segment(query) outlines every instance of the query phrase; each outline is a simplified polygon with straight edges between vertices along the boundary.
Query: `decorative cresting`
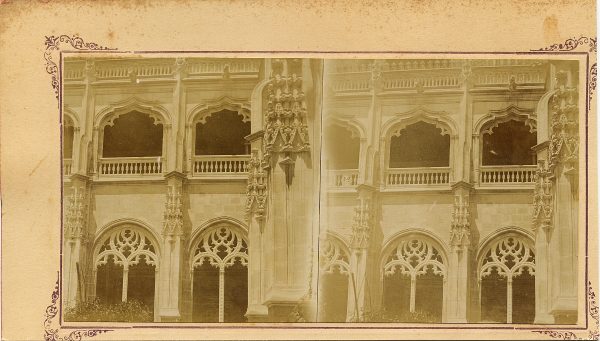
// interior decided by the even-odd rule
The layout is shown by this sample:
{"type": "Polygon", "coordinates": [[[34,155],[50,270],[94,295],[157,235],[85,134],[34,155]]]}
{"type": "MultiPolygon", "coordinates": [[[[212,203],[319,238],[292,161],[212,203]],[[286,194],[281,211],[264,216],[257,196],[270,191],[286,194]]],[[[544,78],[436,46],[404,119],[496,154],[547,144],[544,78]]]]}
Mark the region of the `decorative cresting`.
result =
{"type": "Polygon", "coordinates": [[[344,245],[342,241],[337,238],[330,235],[328,235],[321,240],[319,247],[320,251],[319,256],[319,266],[321,273],[331,274],[334,273],[347,274],[350,272],[349,263],[350,256],[346,246],[344,245]]]}
{"type": "Polygon", "coordinates": [[[554,178],[553,173],[550,169],[547,160],[538,160],[538,165],[536,170],[534,194],[533,197],[533,215],[532,219],[533,229],[535,232],[539,226],[546,231],[552,226],[553,204],[553,196],[552,192],[553,188],[552,179],[554,178]]]}
{"type": "Polygon", "coordinates": [[[498,275],[507,279],[507,323],[512,323],[512,312],[513,308],[512,291],[512,285],[513,279],[527,271],[530,275],[535,276],[535,255],[529,242],[525,237],[515,233],[511,233],[496,241],[489,246],[485,252],[480,266],[479,277],[480,281],[491,274],[493,270],[497,271],[498,275]]]}
{"type": "Polygon", "coordinates": [[[70,239],[83,238],[85,235],[85,225],[87,214],[87,197],[85,187],[74,187],[72,192],[68,197],[65,211],[64,234],[66,239],[70,239]]]}
{"type": "Polygon", "coordinates": [[[130,265],[137,265],[143,257],[147,265],[157,266],[158,262],[158,258],[156,249],[149,236],[145,230],[135,225],[126,224],[114,230],[107,235],[100,246],[95,262],[96,267],[106,264],[110,257],[114,257],[114,263],[122,266],[125,272],[130,265]]]}
{"type": "Polygon", "coordinates": [[[248,243],[245,236],[240,233],[229,224],[225,223],[221,223],[211,227],[204,231],[192,251],[193,256],[191,264],[191,273],[197,267],[201,266],[204,262],[208,262],[210,265],[219,269],[219,322],[224,322],[225,295],[224,291],[225,287],[225,269],[234,265],[237,261],[244,266],[248,267],[248,243]]]}
{"type": "Polygon", "coordinates": [[[454,247],[460,246],[462,247],[470,245],[470,239],[471,235],[470,226],[469,197],[469,195],[456,194],[454,204],[452,215],[452,219],[450,237],[450,244],[454,247]]]}
{"type": "Polygon", "coordinates": [[[266,91],[267,103],[265,117],[264,148],[266,159],[273,153],[283,152],[290,153],[297,153],[309,150],[308,131],[306,120],[307,111],[304,93],[302,89],[302,61],[298,59],[283,60],[277,59],[272,62],[272,75],[266,91]]]}
{"type": "Polygon", "coordinates": [[[257,150],[253,150],[252,155],[247,165],[248,178],[246,204],[246,217],[249,221],[254,216],[260,221],[264,220],[267,197],[267,162],[259,156],[257,150]]]}
{"type": "Polygon", "coordinates": [[[165,208],[162,234],[165,236],[172,237],[181,235],[183,232],[183,219],[181,198],[181,194],[180,189],[174,186],[169,186],[166,196],[165,208]]]}
{"type": "Polygon", "coordinates": [[[427,240],[418,236],[411,236],[409,237],[400,239],[394,246],[391,252],[387,257],[385,265],[383,267],[383,276],[389,276],[395,274],[397,270],[402,274],[410,277],[411,285],[410,303],[409,312],[415,312],[416,292],[416,280],[419,275],[424,275],[431,269],[434,275],[441,275],[446,280],[447,269],[440,251],[431,243],[427,240]]]}

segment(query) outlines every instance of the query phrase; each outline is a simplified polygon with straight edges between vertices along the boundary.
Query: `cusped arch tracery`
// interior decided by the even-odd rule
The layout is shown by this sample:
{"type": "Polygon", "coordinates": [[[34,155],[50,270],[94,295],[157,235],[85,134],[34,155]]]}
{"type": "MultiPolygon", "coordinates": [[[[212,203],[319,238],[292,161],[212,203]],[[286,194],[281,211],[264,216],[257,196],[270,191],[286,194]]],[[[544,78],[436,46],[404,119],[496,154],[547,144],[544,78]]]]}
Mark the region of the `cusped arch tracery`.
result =
{"type": "Polygon", "coordinates": [[[248,242],[245,233],[235,226],[226,222],[221,222],[213,225],[204,230],[198,237],[192,248],[192,255],[191,270],[202,265],[206,262],[212,266],[220,269],[224,269],[232,266],[237,262],[244,266],[248,265],[248,242]]]}
{"type": "Polygon", "coordinates": [[[441,130],[441,135],[448,135],[452,138],[457,136],[457,130],[455,124],[447,112],[441,111],[433,111],[420,107],[408,112],[396,115],[395,117],[384,124],[382,131],[383,132],[382,136],[389,140],[393,136],[399,136],[406,127],[415,123],[422,122],[430,124],[441,130]]]}
{"type": "Polygon", "coordinates": [[[190,111],[188,115],[188,125],[192,125],[198,123],[204,124],[209,117],[216,113],[226,110],[235,112],[242,118],[242,122],[251,122],[251,104],[246,100],[224,96],[215,100],[199,104],[190,111]]]}
{"type": "Polygon", "coordinates": [[[132,265],[138,264],[143,259],[148,265],[157,266],[159,261],[158,252],[152,236],[142,227],[132,224],[123,224],[113,228],[105,233],[97,243],[97,249],[94,263],[96,267],[106,264],[112,256],[114,264],[121,265],[125,269],[132,265]]]}
{"type": "Polygon", "coordinates": [[[97,129],[102,129],[107,126],[114,126],[114,121],[121,116],[134,111],[142,113],[150,117],[155,125],[161,124],[165,127],[171,127],[171,117],[168,111],[161,105],[154,101],[149,101],[134,97],[127,98],[129,99],[107,105],[96,115],[94,126],[97,129]]]}
{"type": "Polygon", "coordinates": [[[514,105],[509,105],[508,107],[498,110],[492,110],[486,115],[480,119],[478,121],[475,126],[475,134],[479,134],[483,135],[487,134],[491,135],[494,129],[498,127],[500,124],[512,121],[522,122],[529,127],[529,131],[534,134],[537,130],[537,119],[535,113],[531,110],[524,109],[514,105]]]}
{"type": "Polygon", "coordinates": [[[327,274],[335,273],[346,274],[350,273],[350,253],[347,244],[340,238],[330,233],[329,233],[320,241],[319,248],[320,249],[319,256],[319,267],[322,273],[327,274]]]}
{"type": "Polygon", "coordinates": [[[397,271],[414,279],[420,275],[426,274],[428,270],[432,271],[434,275],[440,275],[446,278],[447,270],[446,258],[441,248],[433,239],[421,234],[410,234],[398,238],[392,241],[387,247],[388,251],[384,253],[383,264],[383,274],[387,276],[395,274],[397,271]]]}
{"type": "Polygon", "coordinates": [[[522,274],[526,271],[533,276],[535,275],[535,254],[532,241],[526,236],[520,233],[512,232],[506,232],[490,241],[480,254],[479,267],[479,278],[480,280],[490,275],[495,270],[499,276],[504,277],[510,280],[522,274]]]}

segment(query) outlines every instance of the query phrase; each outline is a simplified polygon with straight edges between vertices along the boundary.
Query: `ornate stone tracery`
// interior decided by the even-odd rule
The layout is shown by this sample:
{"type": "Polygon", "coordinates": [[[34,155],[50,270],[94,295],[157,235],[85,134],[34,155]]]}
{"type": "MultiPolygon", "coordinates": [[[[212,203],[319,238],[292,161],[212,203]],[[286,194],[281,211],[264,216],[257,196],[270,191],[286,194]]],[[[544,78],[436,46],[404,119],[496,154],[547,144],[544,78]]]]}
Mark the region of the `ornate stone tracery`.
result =
{"type": "Polygon", "coordinates": [[[228,224],[223,223],[214,226],[205,231],[193,250],[193,258],[191,264],[192,269],[201,265],[206,261],[212,266],[216,267],[222,270],[233,265],[238,260],[242,266],[247,266],[248,262],[248,246],[246,238],[240,233],[228,224]]]}
{"type": "Polygon", "coordinates": [[[106,264],[112,256],[115,264],[123,266],[125,271],[131,265],[139,264],[139,261],[143,258],[148,265],[158,266],[158,260],[157,251],[150,238],[144,230],[134,225],[125,225],[112,231],[104,239],[99,249],[94,263],[96,267],[106,264]]]}
{"type": "Polygon", "coordinates": [[[322,273],[333,273],[348,274],[350,271],[350,256],[346,246],[336,237],[327,236],[327,237],[320,241],[320,254],[319,252],[320,269],[322,273]]]}
{"type": "Polygon", "coordinates": [[[435,275],[439,275],[446,276],[446,267],[441,254],[437,247],[425,239],[414,237],[412,238],[402,239],[398,241],[390,255],[388,256],[383,269],[385,275],[392,275],[399,270],[401,274],[410,276],[413,281],[417,276],[426,274],[428,269],[431,269],[435,275]]]}
{"type": "Polygon", "coordinates": [[[510,234],[496,241],[488,247],[481,262],[481,267],[479,273],[480,279],[490,275],[494,269],[499,275],[506,278],[510,281],[515,277],[521,275],[526,270],[533,276],[535,273],[535,255],[533,249],[528,240],[517,234],[510,234]]]}
{"type": "Polygon", "coordinates": [[[206,262],[212,266],[219,269],[219,322],[224,322],[225,314],[225,269],[232,266],[238,262],[244,267],[248,267],[248,243],[245,236],[240,233],[230,225],[225,223],[221,223],[213,226],[203,232],[200,239],[192,250],[193,257],[191,263],[191,271],[200,266],[206,262]]]}

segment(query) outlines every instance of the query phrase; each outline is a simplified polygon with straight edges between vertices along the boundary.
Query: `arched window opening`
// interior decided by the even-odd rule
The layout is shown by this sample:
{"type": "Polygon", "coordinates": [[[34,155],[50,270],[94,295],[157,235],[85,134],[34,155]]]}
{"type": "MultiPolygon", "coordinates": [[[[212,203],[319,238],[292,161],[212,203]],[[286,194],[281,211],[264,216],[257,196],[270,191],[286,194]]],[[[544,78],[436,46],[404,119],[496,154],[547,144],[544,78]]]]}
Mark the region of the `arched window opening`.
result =
{"type": "Polygon", "coordinates": [[[348,301],[349,287],[349,253],[339,240],[330,237],[320,242],[320,276],[319,283],[320,287],[319,292],[319,322],[346,322],[348,317],[347,305],[348,301]]]}
{"type": "Polygon", "coordinates": [[[427,240],[419,237],[400,239],[386,259],[383,271],[384,276],[383,291],[383,307],[387,317],[398,322],[418,322],[427,323],[442,322],[444,302],[444,279],[446,275],[446,267],[438,247],[427,240]]]}
{"type": "Polygon", "coordinates": [[[420,121],[409,125],[399,131],[391,137],[389,167],[394,168],[433,167],[449,167],[450,143],[450,136],[445,134],[442,129],[425,122],[420,121]]]}
{"type": "Polygon", "coordinates": [[[112,231],[101,243],[95,258],[96,280],[96,297],[106,304],[114,304],[119,302],[138,301],[150,311],[154,312],[155,289],[157,266],[157,258],[156,250],[150,239],[143,230],[135,226],[126,225],[112,231]]]}
{"type": "Polygon", "coordinates": [[[193,304],[192,321],[197,322],[245,322],[245,315],[248,304],[247,298],[248,294],[248,247],[246,238],[233,227],[228,224],[219,224],[210,228],[201,235],[193,250],[192,268],[193,272],[192,288],[193,292],[193,304]]]}
{"type": "Polygon", "coordinates": [[[195,148],[195,155],[245,155],[249,154],[249,146],[244,138],[251,133],[250,121],[245,122],[244,117],[237,112],[229,110],[222,110],[207,117],[204,122],[198,122],[196,125],[195,148]]]}
{"type": "Polygon", "coordinates": [[[481,322],[516,323],[533,323],[535,315],[535,256],[530,241],[517,233],[507,235],[490,245],[487,249],[481,262],[479,274],[481,295],[481,322]]]}
{"type": "Polygon", "coordinates": [[[163,124],[155,122],[155,119],[143,113],[136,111],[132,111],[115,118],[112,125],[104,126],[102,157],[143,157],[162,156],[163,140],[163,124]]]}
{"type": "Polygon", "coordinates": [[[358,169],[359,165],[360,143],[359,137],[354,135],[349,129],[336,125],[331,125],[326,128],[323,137],[324,148],[325,156],[324,154],[325,163],[330,170],[358,169]]]}
{"type": "Polygon", "coordinates": [[[96,297],[98,298],[103,302],[107,304],[115,304],[122,301],[123,273],[123,267],[114,263],[114,256],[108,256],[106,264],[99,265],[97,268],[96,297]]]}
{"type": "Polygon", "coordinates": [[[509,121],[501,123],[494,127],[483,133],[482,161],[482,165],[486,166],[503,165],[534,165],[536,162],[536,154],[531,148],[537,144],[537,138],[536,133],[531,131],[531,127],[526,124],[522,121],[510,120],[509,121]]]}

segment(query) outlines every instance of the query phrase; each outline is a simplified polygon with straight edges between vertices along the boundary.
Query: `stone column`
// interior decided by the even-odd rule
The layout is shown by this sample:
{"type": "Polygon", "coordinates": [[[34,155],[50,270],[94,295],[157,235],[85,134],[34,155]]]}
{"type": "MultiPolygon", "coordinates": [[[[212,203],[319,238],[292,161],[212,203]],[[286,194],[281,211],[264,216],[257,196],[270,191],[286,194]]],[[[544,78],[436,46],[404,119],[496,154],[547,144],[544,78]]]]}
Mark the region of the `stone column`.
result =
{"type": "Polygon", "coordinates": [[[184,252],[183,241],[183,211],[182,198],[184,175],[178,172],[171,172],[165,176],[167,184],[167,189],[162,236],[163,236],[163,243],[160,266],[159,276],[160,280],[159,291],[159,321],[164,322],[175,322],[179,321],[181,317],[180,308],[180,295],[181,269],[184,252]]]}
{"type": "Polygon", "coordinates": [[[63,302],[67,307],[74,306],[77,301],[86,299],[86,287],[83,275],[87,267],[85,263],[86,257],[90,250],[86,250],[88,240],[87,235],[89,198],[88,191],[88,181],[87,177],[77,174],[73,174],[71,178],[71,194],[65,199],[64,216],[64,232],[63,239],[64,243],[63,258],[63,302]]]}
{"type": "Polygon", "coordinates": [[[472,185],[465,182],[457,182],[452,187],[454,198],[450,238],[451,251],[449,257],[449,261],[447,277],[448,289],[446,307],[446,322],[453,323],[467,323],[467,319],[469,311],[470,293],[471,284],[470,277],[471,270],[470,261],[472,257],[471,252],[470,201],[470,193],[472,189],[472,185]]]}

